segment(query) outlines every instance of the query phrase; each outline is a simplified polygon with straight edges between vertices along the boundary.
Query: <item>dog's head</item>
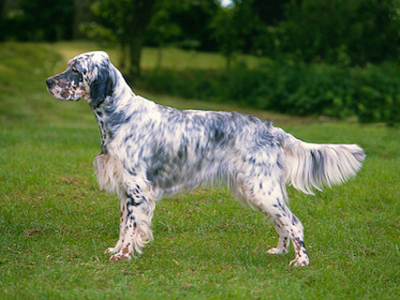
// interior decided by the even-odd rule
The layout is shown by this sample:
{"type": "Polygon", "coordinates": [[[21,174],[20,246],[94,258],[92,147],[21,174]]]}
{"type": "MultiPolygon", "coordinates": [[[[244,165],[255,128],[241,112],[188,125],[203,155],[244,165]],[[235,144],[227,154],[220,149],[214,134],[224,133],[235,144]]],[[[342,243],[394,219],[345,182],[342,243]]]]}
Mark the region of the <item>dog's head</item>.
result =
{"type": "Polygon", "coordinates": [[[94,107],[96,107],[102,103],[107,96],[113,94],[113,85],[114,79],[111,70],[112,65],[107,53],[100,51],[93,52],[90,52],[79,55],[69,61],[69,67],[62,73],[49,78],[46,81],[48,89],[51,95],[61,100],[68,100],[77,101],[82,98],[86,100],[94,107]]]}

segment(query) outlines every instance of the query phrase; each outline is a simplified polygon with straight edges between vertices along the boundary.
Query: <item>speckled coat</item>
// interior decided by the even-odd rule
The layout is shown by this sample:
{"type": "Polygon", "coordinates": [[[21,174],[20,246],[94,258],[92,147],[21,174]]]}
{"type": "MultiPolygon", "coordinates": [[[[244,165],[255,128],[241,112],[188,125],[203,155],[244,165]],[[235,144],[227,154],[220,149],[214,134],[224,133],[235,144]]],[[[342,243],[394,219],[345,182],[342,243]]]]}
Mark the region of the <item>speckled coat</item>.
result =
{"type": "Polygon", "coordinates": [[[115,247],[106,249],[107,253],[116,253],[109,258],[113,261],[130,259],[134,252],[141,253],[143,246],[153,238],[151,223],[157,200],[165,196],[193,189],[204,184],[225,183],[241,203],[265,214],[272,221],[279,236],[277,247],[267,251],[273,254],[287,253],[291,239],[297,256],[290,264],[296,266],[304,266],[310,263],[305,249],[303,227],[299,220],[287,207],[286,183],[290,183],[298,190],[312,195],[312,187],[320,189],[325,185],[339,184],[357,173],[365,156],[362,149],[356,145],[309,144],[299,140],[268,122],[263,122],[258,118],[234,112],[222,112],[186,110],[182,111],[159,105],[133,93],[120,72],[113,66],[105,52],[90,52],[78,56],[71,60],[66,71],[47,80],[48,90],[54,96],[62,100],[78,100],[82,98],[88,101],[95,115],[101,135],[101,153],[95,157],[94,164],[100,186],[108,191],[118,194],[121,202],[120,237],[115,247]]]}

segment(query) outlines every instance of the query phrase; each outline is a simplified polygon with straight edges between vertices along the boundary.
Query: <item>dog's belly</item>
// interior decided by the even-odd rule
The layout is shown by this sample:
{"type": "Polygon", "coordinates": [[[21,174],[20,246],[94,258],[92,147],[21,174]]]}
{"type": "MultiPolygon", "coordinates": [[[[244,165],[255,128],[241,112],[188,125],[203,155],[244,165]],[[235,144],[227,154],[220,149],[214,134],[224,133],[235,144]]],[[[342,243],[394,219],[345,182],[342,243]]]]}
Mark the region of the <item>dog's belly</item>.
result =
{"type": "Polygon", "coordinates": [[[186,155],[169,156],[167,160],[159,156],[157,160],[150,159],[146,174],[148,179],[152,184],[156,190],[160,191],[164,195],[170,195],[194,189],[202,185],[209,184],[229,183],[230,179],[236,178],[243,170],[243,162],[232,156],[231,149],[225,149],[225,152],[220,149],[213,149],[213,151],[205,151],[200,155],[191,155],[189,150],[186,155]]]}

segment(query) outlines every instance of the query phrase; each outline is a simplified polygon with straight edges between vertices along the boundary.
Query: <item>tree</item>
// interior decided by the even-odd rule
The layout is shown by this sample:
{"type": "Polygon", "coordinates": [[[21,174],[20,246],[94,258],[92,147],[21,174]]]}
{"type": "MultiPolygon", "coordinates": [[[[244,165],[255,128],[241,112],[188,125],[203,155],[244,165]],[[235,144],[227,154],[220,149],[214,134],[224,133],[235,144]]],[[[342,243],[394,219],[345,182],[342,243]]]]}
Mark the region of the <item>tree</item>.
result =
{"type": "Polygon", "coordinates": [[[0,40],[7,39],[26,41],[48,41],[67,40],[72,38],[73,24],[71,20],[73,17],[73,0],[60,0],[56,1],[52,0],[1,0],[0,6],[3,10],[0,15],[0,40]]]}
{"type": "Polygon", "coordinates": [[[93,6],[93,11],[102,25],[112,30],[114,35],[122,50],[123,56],[129,57],[130,67],[130,72],[133,75],[140,76],[140,61],[144,38],[145,31],[152,14],[152,10],[156,0],[96,0],[93,6]]]}
{"type": "Polygon", "coordinates": [[[172,44],[180,47],[189,49],[216,50],[215,41],[212,35],[212,29],[210,25],[217,11],[220,7],[216,1],[212,0],[160,0],[156,2],[151,20],[146,31],[146,45],[157,46],[171,45],[172,44]]]}
{"type": "Polygon", "coordinates": [[[173,12],[181,8],[185,0],[177,1],[167,1],[159,1],[155,4],[154,11],[146,31],[146,35],[145,42],[149,45],[158,47],[157,55],[157,59],[156,66],[160,66],[162,59],[162,51],[164,46],[175,42],[179,39],[182,34],[182,29],[175,21],[173,17],[173,12]]]}
{"type": "Polygon", "coordinates": [[[60,0],[56,1],[52,0],[19,0],[24,13],[24,19],[25,25],[29,33],[29,40],[41,40],[52,41],[63,40],[72,38],[73,26],[71,19],[73,19],[73,0],[60,0]]]}
{"type": "Polygon", "coordinates": [[[161,48],[167,45],[173,44],[184,48],[208,50],[216,50],[215,41],[210,24],[216,12],[220,7],[216,1],[211,0],[95,0],[92,9],[97,18],[98,25],[91,23],[86,29],[88,36],[104,42],[105,40],[115,42],[120,45],[121,53],[120,67],[124,68],[126,59],[130,56],[131,73],[140,74],[140,54],[137,50],[142,48],[143,44],[159,47],[159,62],[161,58],[161,48]]]}
{"type": "Polygon", "coordinates": [[[230,68],[234,54],[240,51],[248,45],[251,44],[251,37],[256,28],[259,23],[259,20],[253,11],[251,6],[254,0],[233,0],[233,5],[229,7],[219,9],[219,10],[216,14],[212,23],[212,27],[214,31],[214,35],[219,45],[220,52],[224,55],[227,61],[227,68],[230,68]]]}
{"type": "Polygon", "coordinates": [[[259,18],[262,22],[270,26],[277,26],[281,21],[285,20],[285,6],[292,0],[254,0],[251,5],[254,12],[259,18]]]}
{"type": "MultiPolygon", "coordinates": [[[[193,48],[210,51],[216,51],[216,42],[212,34],[212,29],[210,25],[220,7],[220,5],[214,0],[183,0],[184,4],[174,10],[171,10],[171,17],[179,27],[181,30],[181,35],[179,39],[179,43],[182,47],[192,49],[193,48]]],[[[177,2],[177,0],[163,0],[163,2],[177,2]]]]}
{"type": "Polygon", "coordinates": [[[322,60],[329,63],[342,62],[355,65],[363,65],[369,62],[379,62],[389,59],[397,59],[399,54],[400,33],[400,17],[398,10],[397,0],[316,0],[304,0],[300,2],[292,1],[287,8],[287,21],[280,24],[283,34],[283,45],[282,50],[285,52],[296,53],[297,57],[306,61],[315,61],[322,60]]]}
{"type": "Polygon", "coordinates": [[[93,21],[93,15],[90,9],[91,4],[91,0],[72,0],[74,1],[74,5],[73,36],[74,39],[81,39],[86,37],[84,32],[82,32],[82,25],[93,21]]]}

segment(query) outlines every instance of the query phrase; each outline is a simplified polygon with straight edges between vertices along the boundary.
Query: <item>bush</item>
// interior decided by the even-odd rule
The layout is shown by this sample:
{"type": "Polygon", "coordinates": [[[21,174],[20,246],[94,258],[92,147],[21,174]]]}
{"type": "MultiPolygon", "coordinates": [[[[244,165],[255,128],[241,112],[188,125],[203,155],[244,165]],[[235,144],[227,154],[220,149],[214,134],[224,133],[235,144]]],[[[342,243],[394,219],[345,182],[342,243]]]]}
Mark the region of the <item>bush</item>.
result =
{"type": "Polygon", "coordinates": [[[358,116],[362,122],[371,122],[384,121],[390,123],[396,123],[400,121],[400,84],[399,67],[395,65],[386,64],[379,66],[371,66],[365,69],[355,69],[353,73],[354,81],[357,88],[355,90],[354,97],[358,106],[358,116]]]}
{"type": "Polygon", "coordinates": [[[341,67],[329,65],[311,65],[300,63],[275,63],[254,69],[250,69],[241,63],[231,70],[205,70],[189,69],[182,71],[175,71],[158,68],[148,73],[142,80],[142,84],[148,89],[158,92],[167,93],[186,98],[195,98],[207,101],[232,102],[245,106],[254,108],[298,115],[323,115],[332,117],[343,118],[351,116],[358,116],[361,122],[400,122],[400,75],[398,66],[387,64],[378,66],[370,65],[364,68],[341,67]]]}
{"type": "Polygon", "coordinates": [[[400,37],[399,35],[400,23],[398,7],[398,0],[383,1],[379,0],[333,0],[329,1],[313,0],[304,0],[302,1],[291,1],[286,8],[286,14],[287,20],[279,24],[279,30],[272,35],[281,42],[278,46],[281,52],[294,54],[297,58],[308,62],[323,61],[327,63],[343,63],[363,66],[370,62],[377,63],[398,58],[400,37]]]}

